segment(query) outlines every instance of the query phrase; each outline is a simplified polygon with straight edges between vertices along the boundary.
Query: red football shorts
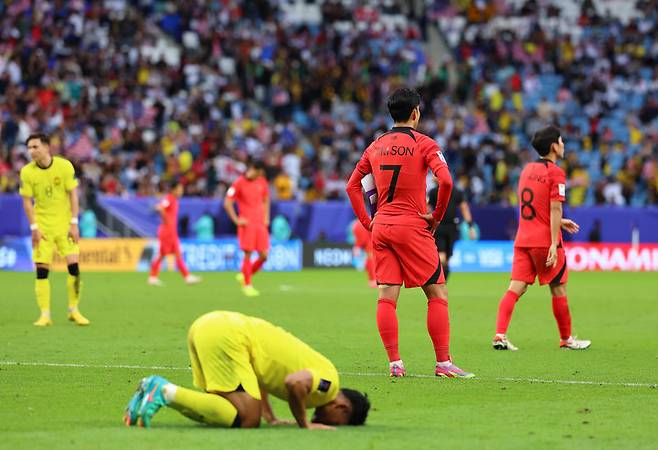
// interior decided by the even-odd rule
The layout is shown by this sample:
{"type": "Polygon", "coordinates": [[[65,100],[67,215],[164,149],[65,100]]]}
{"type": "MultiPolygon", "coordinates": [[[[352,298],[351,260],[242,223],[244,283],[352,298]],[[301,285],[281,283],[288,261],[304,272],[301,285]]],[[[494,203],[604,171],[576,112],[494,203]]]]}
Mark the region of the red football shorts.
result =
{"type": "Polygon", "coordinates": [[[379,224],[375,223],[373,227],[372,236],[373,251],[375,262],[376,279],[378,284],[395,285],[400,285],[404,282],[405,287],[409,288],[433,284],[444,284],[445,280],[434,239],[430,231],[417,227],[399,225],[379,224]]]}
{"type": "Polygon", "coordinates": [[[557,264],[553,267],[546,267],[545,263],[548,253],[548,248],[544,247],[531,248],[521,247],[514,247],[514,253],[511,278],[513,280],[522,281],[528,284],[534,284],[536,276],[538,277],[540,285],[550,284],[557,285],[566,283],[568,278],[568,274],[565,251],[563,247],[557,248],[557,264]]]}
{"type": "Polygon", "coordinates": [[[160,255],[170,255],[176,253],[180,253],[180,243],[178,239],[178,234],[170,232],[167,229],[163,230],[161,226],[158,230],[158,239],[160,242],[160,255]]]}
{"type": "Polygon", "coordinates": [[[161,255],[165,255],[174,254],[180,253],[180,245],[178,237],[159,237],[159,251],[161,255]]]}
{"type": "Polygon", "coordinates": [[[239,226],[237,235],[240,249],[244,251],[268,252],[270,245],[268,228],[263,224],[258,225],[251,225],[239,226]]]}

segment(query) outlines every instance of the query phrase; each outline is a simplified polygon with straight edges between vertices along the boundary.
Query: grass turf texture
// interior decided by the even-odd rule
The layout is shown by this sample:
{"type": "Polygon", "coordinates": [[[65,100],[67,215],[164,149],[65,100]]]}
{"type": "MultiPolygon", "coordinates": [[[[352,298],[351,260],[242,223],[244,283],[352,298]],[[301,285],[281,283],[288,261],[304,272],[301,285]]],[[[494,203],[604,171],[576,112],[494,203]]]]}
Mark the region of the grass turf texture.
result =
{"type": "MultiPolygon", "coordinates": [[[[232,273],[205,274],[203,284],[186,287],[178,274],[164,273],[165,289],[146,286],[146,274],[85,274],[81,309],[92,321],[90,328],[77,327],[66,321],[65,274],[51,274],[53,327],[41,330],[31,325],[38,315],[33,295],[33,275],[0,272],[0,424],[0,448],[227,448],[379,449],[388,448],[655,448],[657,389],[649,386],[541,383],[529,379],[658,384],[656,274],[621,273],[572,273],[569,292],[575,332],[594,342],[591,349],[581,352],[560,351],[548,290],[534,286],[518,304],[510,330],[511,340],[521,348],[518,352],[496,352],[491,347],[497,303],[507,286],[506,274],[454,274],[450,283],[453,358],[459,366],[479,376],[473,380],[422,378],[388,379],[385,354],[375,327],[376,292],[365,287],[365,275],[354,271],[305,271],[301,273],[257,275],[255,283],[262,293],[261,298],[243,298],[232,273]],[[123,410],[139,379],[154,372],[184,386],[191,386],[186,347],[186,330],[197,316],[214,309],[234,310],[264,318],[287,329],[330,358],[342,374],[341,385],[367,391],[373,404],[367,426],[324,432],[264,426],[259,430],[221,430],[201,426],[166,408],[156,415],[152,430],[125,427],[121,421],[123,410]],[[47,362],[92,365],[166,366],[180,369],[72,367],[14,364],[6,362],[47,362]]],[[[420,289],[403,291],[399,305],[401,354],[410,375],[432,375],[434,357],[425,326],[425,302],[420,289]]],[[[280,418],[291,418],[286,403],[271,399],[280,418]]]]}

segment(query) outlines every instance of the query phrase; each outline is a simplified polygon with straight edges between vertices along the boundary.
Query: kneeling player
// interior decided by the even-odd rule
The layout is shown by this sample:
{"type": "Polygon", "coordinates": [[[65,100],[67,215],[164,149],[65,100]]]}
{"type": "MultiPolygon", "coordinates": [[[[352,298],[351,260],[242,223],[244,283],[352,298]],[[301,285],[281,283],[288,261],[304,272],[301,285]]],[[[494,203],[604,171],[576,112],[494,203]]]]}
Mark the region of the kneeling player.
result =
{"type": "Polygon", "coordinates": [[[520,201],[520,216],[518,230],[514,245],[514,254],[510,287],[499,304],[496,328],[496,334],[493,340],[493,349],[504,350],[518,350],[507,338],[506,334],[516,302],[526,292],[528,284],[533,284],[537,276],[541,285],[549,284],[552,296],[553,312],[558,325],[560,336],[560,347],[574,350],[587,349],[592,341],[575,339],[571,334],[571,320],[566,293],[566,286],[568,273],[560,227],[571,233],[577,232],[579,228],[575,222],[562,218],[562,203],[565,199],[565,173],[555,162],[564,157],[564,145],[559,129],[551,125],[537,132],[533,137],[532,144],[540,156],[539,160],[526,165],[520,176],[518,190],[520,201]]]}
{"type": "Polygon", "coordinates": [[[252,428],[259,426],[261,415],[269,424],[290,424],[294,423],[276,419],[268,399],[268,393],[287,401],[299,428],[326,429],[336,425],[361,425],[365,422],[370,405],[366,395],[350,389],[340,389],[337,370],[328,359],[288,332],[263,320],[232,312],[216,311],[202,316],[193,323],[188,334],[188,345],[194,384],[205,392],[200,392],[177,386],[158,376],[144,378],[127,407],[124,420],[127,425],[150,426],[153,415],[163,406],[170,406],[192,420],[219,427],[252,428]],[[307,419],[306,408],[316,408],[311,421],[307,419]]]}

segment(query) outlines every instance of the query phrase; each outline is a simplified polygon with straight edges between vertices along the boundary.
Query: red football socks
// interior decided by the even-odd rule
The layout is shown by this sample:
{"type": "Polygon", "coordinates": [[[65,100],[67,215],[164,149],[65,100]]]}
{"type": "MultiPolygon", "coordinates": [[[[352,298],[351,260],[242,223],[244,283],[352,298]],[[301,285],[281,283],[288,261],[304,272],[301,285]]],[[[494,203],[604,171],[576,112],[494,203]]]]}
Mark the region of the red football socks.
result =
{"type": "Polygon", "coordinates": [[[442,362],[450,360],[449,348],[450,336],[450,330],[448,306],[448,301],[440,298],[433,298],[428,299],[427,320],[427,328],[433,344],[436,356],[436,361],[442,362]]]}
{"type": "Polygon", "coordinates": [[[247,286],[251,285],[252,268],[252,264],[251,259],[245,256],[243,259],[242,265],[242,269],[241,270],[244,277],[244,282],[245,286],[247,286]]]}
{"type": "Polygon", "coordinates": [[[186,266],[183,258],[181,253],[176,253],[176,265],[179,271],[186,279],[189,274],[189,271],[186,266]]]}
{"type": "Polygon", "coordinates": [[[161,263],[164,257],[164,255],[158,254],[158,255],[153,261],[151,265],[150,276],[153,277],[157,277],[159,273],[161,265],[161,263]]]}
{"type": "Polygon", "coordinates": [[[376,320],[377,318],[377,325],[381,339],[383,343],[390,361],[397,361],[401,359],[399,354],[398,343],[398,323],[396,313],[396,301],[388,299],[378,299],[376,320]]]}
{"type": "Polygon", "coordinates": [[[252,275],[256,273],[261,269],[264,264],[266,260],[261,258],[259,258],[252,264],[251,275],[252,275]]]}
{"type": "Polygon", "coordinates": [[[559,297],[553,297],[552,302],[553,312],[558,325],[559,330],[561,339],[566,340],[571,336],[571,318],[566,295],[559,297]]]}
{"type": "Polygon", "coordinates": [[[519,298],[519,295],[509,289],[500,301],[498,311],[496,327],[496,334],[505,334],[509,326],[511,320],[515,305],[519,298]]]}

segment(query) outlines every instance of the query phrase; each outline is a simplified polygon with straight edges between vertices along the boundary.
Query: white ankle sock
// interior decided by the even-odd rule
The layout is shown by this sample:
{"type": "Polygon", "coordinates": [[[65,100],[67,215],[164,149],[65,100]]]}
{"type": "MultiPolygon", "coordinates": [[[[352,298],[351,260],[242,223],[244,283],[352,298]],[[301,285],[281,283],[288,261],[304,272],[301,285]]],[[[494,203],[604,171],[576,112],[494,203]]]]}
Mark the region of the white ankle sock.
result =
{"type": "Polygon", "coordinates": [[[447,367],[453,364],[452,363],[449,359],[448,361],[444,361],[440,362],[438,360],[436,364],[440,367],[447,367]]]}
{"type": "Polygon", "coordinates": [[[162,389],[163,389],[163,396],[166,402],[170,403],[174,400],[177,389],[177,386],[171,383],[165,385],[162,389]]]}
{"type": "Polygon", "coordinates": [[[403,361],[402,360],[399,360],[395,361],[389,362],[389,367],[392,367],[393,365],[397,365],[401,367],[404,367],[403,361]]]}

